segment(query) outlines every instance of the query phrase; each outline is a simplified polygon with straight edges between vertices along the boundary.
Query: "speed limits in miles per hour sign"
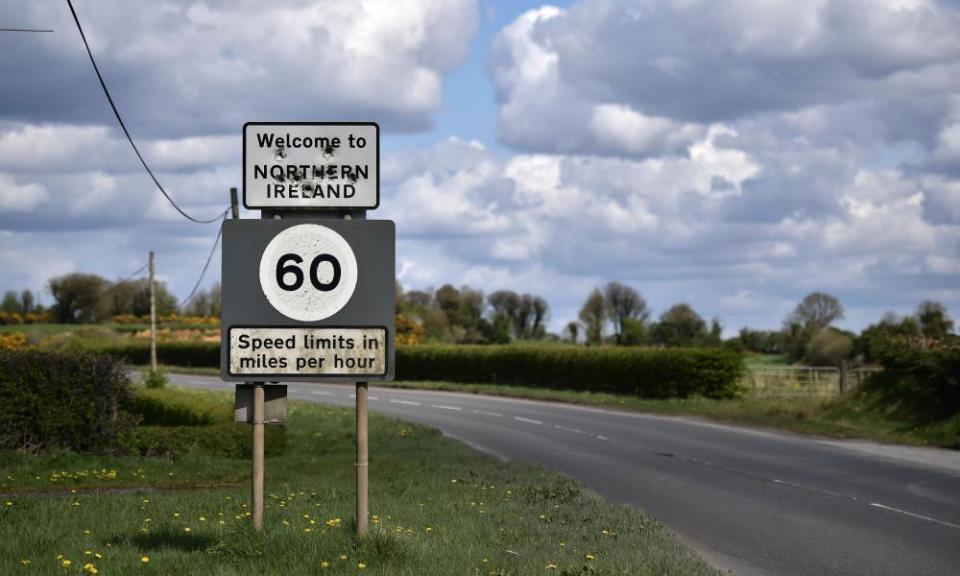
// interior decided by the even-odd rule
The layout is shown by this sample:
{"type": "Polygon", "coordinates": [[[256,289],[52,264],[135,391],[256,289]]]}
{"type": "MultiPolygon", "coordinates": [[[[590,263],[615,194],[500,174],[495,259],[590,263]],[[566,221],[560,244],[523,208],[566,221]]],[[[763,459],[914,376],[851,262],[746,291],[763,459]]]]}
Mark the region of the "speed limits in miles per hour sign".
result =
{"type": "Polygon", "coordinates": [[[281,220],[229,220],[224,223],[221,332],[221,376],[227,380],[390,380],[394,372],[394,276],[395,230],[393,222],[377,220],[303,219],[290,218],[281,220]]]}

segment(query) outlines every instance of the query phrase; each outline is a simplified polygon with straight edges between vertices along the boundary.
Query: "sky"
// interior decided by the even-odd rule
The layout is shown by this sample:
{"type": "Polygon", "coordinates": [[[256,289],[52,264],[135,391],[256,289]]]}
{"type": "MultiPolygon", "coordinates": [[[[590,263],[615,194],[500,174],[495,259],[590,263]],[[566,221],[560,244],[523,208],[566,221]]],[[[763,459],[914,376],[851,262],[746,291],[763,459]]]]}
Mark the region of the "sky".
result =
{"type": "MultiPolygon", "coordinates": [[[[368,217],[396,220],[398,279],[406,290],[466,284],[489,293],[502,288],[542,295],[551,305],[550,328],[558,330],[575,316],[591,289],[613,280],[632,285],[646,298],[655,317],[676,302],[688,302],[705,318],[720,317],[729,336],[744,326],[772,329],[812,290],[837,295],[847,311],[839,326],[857,331],[889,311],[907,315],[925,298],[943,302],[954,319],[960,316],[960,2],[953,0],[579,0],[557,3],[462,0],[224,0],[192,1],[76,0],[76,9],[113,97],[141,150],[170,194],[191,214],[206,219],[224,211],[230,186],[242,186],[241,129],[246,121],[376,121],[381,126],[381,207],[368,217]]],[[[137,161],[110,113],[65,2],[6,1],[0,4],[0,27],[52,28],[54,33],[0,33],[0,291],[30,288],[49,304],[48,278],[80,270],[116,280],[134,273],[156,250],[159,276],[181,298],[194,286],[218,229],[185,221],[165,202],[137,161]]],[[[220,279],[219,251],[203,285],[220,279]]]]}

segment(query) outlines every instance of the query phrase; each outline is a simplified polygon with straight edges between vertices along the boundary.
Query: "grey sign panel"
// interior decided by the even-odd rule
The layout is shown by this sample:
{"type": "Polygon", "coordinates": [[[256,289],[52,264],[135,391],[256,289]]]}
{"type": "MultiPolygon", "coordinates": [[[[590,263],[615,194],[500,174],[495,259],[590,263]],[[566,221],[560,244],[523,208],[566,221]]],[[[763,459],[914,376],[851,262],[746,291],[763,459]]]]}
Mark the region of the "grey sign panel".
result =
{"type": "Polygon", "coordinates": [[[373,209],[379,206],[379,126],[375,123],[268,123],[252,122],[244,125],[243,138],[244,159],[243,202],[248,209],[309,210],[327,209],[342,210],[353,208],[373,209]]]}
{"type": "Polygon", "coordinates": [[[394,380],[395,227],[393,221],[287,218],[280,220],[230,220],[224,221],[222,263],[221,378],[230,381],[356,381],[394,380]]]}

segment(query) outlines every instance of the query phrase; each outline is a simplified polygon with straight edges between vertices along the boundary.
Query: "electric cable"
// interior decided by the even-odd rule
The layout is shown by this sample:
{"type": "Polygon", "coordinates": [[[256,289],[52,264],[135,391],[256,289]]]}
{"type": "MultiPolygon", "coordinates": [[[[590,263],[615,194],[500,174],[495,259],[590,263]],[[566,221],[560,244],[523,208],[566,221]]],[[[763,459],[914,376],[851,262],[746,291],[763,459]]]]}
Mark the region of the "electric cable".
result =
{"type": "Polygon", "coordinates": [[[177,308],[180,308],[190,301],[199,287],[207,271],[214,254],[222,236],[223,224],[229,212],[229,210],[223,212],[220,217],[221,221],[215,241],[209,253],[199,277],[189,295],[177,304],[177,308]]]}
{"type": "Polygon", "coordinates": [[[71,0],[66,0],[100,84],[112,110],[119,124],[129,143],[143,167],[159,190],[173,207],[183,216],[189,220],[201,224],[212,223],[220,219],[220,215],[207,220],[195,218],[183,210],[172,198],[160,183],[141,154],[125,124],[113,100],[93,55],[71,0]]]}

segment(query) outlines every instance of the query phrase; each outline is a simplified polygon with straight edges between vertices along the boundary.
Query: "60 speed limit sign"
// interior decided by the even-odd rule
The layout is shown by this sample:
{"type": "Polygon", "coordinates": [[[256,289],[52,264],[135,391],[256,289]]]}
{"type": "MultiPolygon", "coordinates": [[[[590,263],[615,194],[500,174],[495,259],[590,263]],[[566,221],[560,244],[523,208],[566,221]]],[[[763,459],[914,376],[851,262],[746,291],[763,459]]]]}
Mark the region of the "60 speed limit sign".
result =
{"type": "Polygon", "coordinates": [[[395,229],[392,221],[324,219],[304,220],[290,218],[282,220],[226,220],[223,235],[221,376],[228,380],[387,380],[393,378],[395,229]]]}
{"type": "Polygon", "coordinates": [[[348,242],[334,230],[319,224],[300,224],[284,230],[274,237],[263,252],[260,263],[260,285],[268,301],[284,315],[299,321],[314,321],[323,320],[337,313],[352,298],[357,282],[357,260],[348,242]]]}

